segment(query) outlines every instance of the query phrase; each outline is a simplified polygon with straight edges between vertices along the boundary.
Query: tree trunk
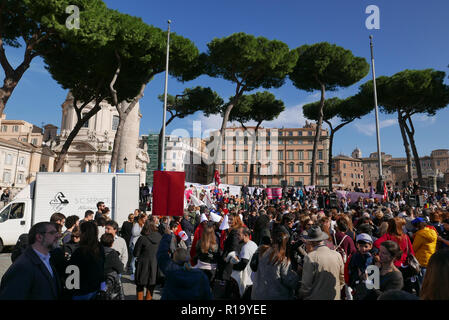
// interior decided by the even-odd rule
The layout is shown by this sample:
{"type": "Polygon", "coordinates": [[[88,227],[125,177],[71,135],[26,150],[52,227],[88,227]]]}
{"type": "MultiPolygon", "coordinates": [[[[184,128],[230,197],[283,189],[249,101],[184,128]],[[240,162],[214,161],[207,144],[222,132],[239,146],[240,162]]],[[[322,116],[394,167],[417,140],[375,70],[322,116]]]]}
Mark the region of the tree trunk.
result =
{"type": "Polygon", "coordinates": [[[253,186],[254,174],[254,166],[256,159],[256,148],[257,134],[260,123],[256,127],[254,134],[253,141],[251,148],[251,157],[250,164],[249,181],[248,185],[252,187],[253,186]]]}
{"type": "Polygon", "coordinates": [[[404,127],[409,138],[410,143],[414,159],[419,185],[424,185],[421,166],[419,156],[414,138],[414,129],[410,114],[406,116],[408,118],[404,118],[404,127]],[[410,124],[410,129],[408,126],[406,122],[408,120],[410,124]]]}
{"type": "MultiPolygon", "coordinates": [[[[58,156],[55,161],[54,172],[60,172],[62,168],[69,149],[75,137],[76,137],[80,130],[86,122],[101,110],[100,104],[101,100],[96,103],[96,104],[91,110],[78,120],[75,126],[70,133],[61,150],[58,156]]],[[[82,110],[86,104],[78,110],[80,114],[82,110]]]]}
{"type": "Polygon", "coordinates": [[[407,172],[408,182],[413,182],[412,165],[411,159],[410,148],[404,127],[404,120],[400,111],[400,109],[399,108],[397,112],[398,114],[398,121],[403,141],[405,151],[407,160],[407,172]]]}
{"type": "Polygon", "coordinates": [[[321,99],[320,103],[319,116],[316,127],[314,142],[312,157],[311,176],[311,185],[316,185],[316,165],[317,151],[320,138],[321,134],[321,129],[324,116],[323,112],[325,100],[325,87],[323,83],[321,86],[321,99]]]}
{"type": "Polygon", "coordinates": [[[121,102],[117,107],[117,109],[119,113],[119,121],[114,140],[111,158],[111,172],[115,173],[118,168],[117,167],[118,153],[122,135],[127,116],[128,114],[122,111],[121,107],[123,102],[121,102]]]}
{"type": "Polygon", "coordinates": [[[18,83],[21,78],[26,70],[29,68],[29,65],[21,71],[20,72],[14,71],[13,76],[11,77],[6,77],[4,80],[3,87],[0,88],[0,118],[3,113],[7,103],[18,83]]]}

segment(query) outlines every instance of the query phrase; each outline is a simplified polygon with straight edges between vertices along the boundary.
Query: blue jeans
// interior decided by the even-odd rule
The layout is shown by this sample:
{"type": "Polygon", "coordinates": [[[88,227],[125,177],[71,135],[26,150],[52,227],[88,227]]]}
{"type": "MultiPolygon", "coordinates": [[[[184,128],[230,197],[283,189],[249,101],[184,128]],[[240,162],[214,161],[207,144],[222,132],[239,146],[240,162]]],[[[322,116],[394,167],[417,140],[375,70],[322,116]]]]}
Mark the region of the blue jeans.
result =
{"type": "Polygon", "coordinates": [[[423,281],[426,271],[427,268],[423,267],[421,267],[421,270],[418,276],[417,276],[420,289],[422,286],[423,281]]]}

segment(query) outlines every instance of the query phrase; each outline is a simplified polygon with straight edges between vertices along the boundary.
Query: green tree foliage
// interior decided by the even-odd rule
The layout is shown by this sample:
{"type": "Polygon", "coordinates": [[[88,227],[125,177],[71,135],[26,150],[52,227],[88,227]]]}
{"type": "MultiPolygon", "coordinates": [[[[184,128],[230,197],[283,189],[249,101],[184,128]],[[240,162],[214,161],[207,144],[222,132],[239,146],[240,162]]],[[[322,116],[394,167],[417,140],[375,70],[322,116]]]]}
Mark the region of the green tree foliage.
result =
{"type": "MultiPolygon", "coordinates": [[[[114,142],[111,163],[111,167],[114,171],[116,164],[119,169],[125,167],[122,158],[118,154],[124,123],[128,115],[143,95],[144,90],[149,81],[157,74],[165,71],[165,63],[167,43],[166,33],[157,28],[147,25],[139,18],[116,13],[114,18],[119,30],[112,48],[117,59],[117,68],[113,79],[110,84],[111,92],[111,103],[116,106],[119,113],[119,123],[114,142]]],[[[196,75],[192,75],[191,65],[196,63],[200,53],[193,42],[174,33],[170,33],[170,56],[169,73],[180,81],[189,81],[196,75]]]]}
{"type": "Polygon", "coordinates": [[[347,87],[357,82],[366,76],[369,70],[369,66],[364,58],[354,56],[351,51],[338,46],[324,42],[310,45],[304,45],[296,49],[299,55],[297,64],[289,75],[293,83],[298,89],[310,92],[317,90],[321,90],[321,96],[313,150],[311,176],[311,185],[315,185],[316,182],[315,177],[317,149],[320,138],[322,122],[324,117],[323,110],[325,102],[325,91],[334,91],[341,87],[347,87]]]}
{"type": "MultiPolygon", "coordinates": [[[[219,113],[222,111],[224,100],[214,91],[208,87],[206,88],[198,86],[194,88],[186,88],[182,94],[174,96],[170,95],[167,95],[167,112],[170,113],[170,118],[165,122],[167,127],[176,117],[181,119],[200,111],[206,116],[219,113]]],[[[162,132],[162,127],[159,134],[158,157],[158,168],[161,168],[162,132]]],[[[158,99],[162,102],[164,101],[164,95],[159,95],[158,99]]]]}
{"type": "Polygon", "coordinates": [[[2,114],[8,101],[17,85],[35,57],[54,48],[43,46],[42,42],[47,40],[51,36],[67,31],[65,24],[68,14],[64,11],[68,5],[77,5],[82,11],[91,8],[105,8],[104,3],[100,0],[41,0],[37,1],[33,0],[0,0],[0,63],[5,74],[3,85],[0,89],[0,115],[2,114]],[[6,54],[5,46],[18,48],[24,47],[23,61],[15,68],[10,63],[6,54]]]}
{"type": "MultiPolygon", "coordinates": [[[[379,77],[376,81],[379,105],[382,105],[382,111],[387,114],[397,114],[406,153],[408,159],[411,159],[409,146],[411,146],[419,183],[423,184],[422,172],[417,149],[414,137],[416,131],[411,117],[416,114],[425,114],[429,116],[434,116],[438,110],[446,107],[449,103],[449,86],[443,83],[446,75],[444,72],[431,69],[425,69],[423,70],[405,70],[397,73],[390,77],[379,77]]],[[[372,81],[369,82],[363,86],[364,95],[368,95],[372,94],[372,81]]],[[[408,164],[409,180],[412,181],[411,168],[411,160],[408,160],[408,164]]]]}
{"type": "MultiPolygon", "coordinates": [[[[323,121],[327,123],[330,129],[328,157],[329,185],[329,190],[332,190],[332,165],[333,161],[332,154],[334,137],[336,132],[348,124],[361,117],[368,114],[373,110],[374,104],[364,103],[362,96],[360,94],[344,99],[335,98],[327,99],[325,102],[323,110],[323,121]],[[334,129],[331,120],[337,118],[341,121],[334,129]]],[[[318,121],[319,117],[319,111],[320,101],[319,101],[303,106],[303,113],[306,118],[310,120],[318,121]]]]}
{"type": "Polygon", "coordinates": [[[271,121],[278,117],[280,113],[284,111],[285,107],[283,101],[279,100],[276,100],[275,96],[269,92],[266,91],[262,92],[258,92],[254,94],[241,96],[237,103],[232,110],[230,114],[229,121],[238,121],[250,136],[251,153],[249,182],[249,186],[253,186],[254,172],[254,166],[256,159],[256,139],[258,130],[263,121],[271,121]],[[244,124],[251,121],[255,121],[256,125],[254,129],[247,128],[244,124]]]}
{"type": "MultiPolygon", "coordinates": [[[[209,76],[217,78],[221,78],[235,83],[235,94],[231,99],[223,113],[223,119],[220,131],[220,136],[214,144],[214,150],[221,150],[221,146],[224,140],[226,127],[231,112],[233,108],[238,102],[239,98],[246,92],[262,87],[266,89],[273,88],[278,88],[284,84],[285,78],[294,66],[297,60],[297,52],[289,50],[288,46],[283,42],[275,40],[269,40],[263,37],[257,37],[243,33],[236,33],[224,38],[214,38],[208,45],[208,53],[201,56],[202,67],[209,76]]],[[[214,163],[217,163],[220,152],[214,152],[214,163]]]]}

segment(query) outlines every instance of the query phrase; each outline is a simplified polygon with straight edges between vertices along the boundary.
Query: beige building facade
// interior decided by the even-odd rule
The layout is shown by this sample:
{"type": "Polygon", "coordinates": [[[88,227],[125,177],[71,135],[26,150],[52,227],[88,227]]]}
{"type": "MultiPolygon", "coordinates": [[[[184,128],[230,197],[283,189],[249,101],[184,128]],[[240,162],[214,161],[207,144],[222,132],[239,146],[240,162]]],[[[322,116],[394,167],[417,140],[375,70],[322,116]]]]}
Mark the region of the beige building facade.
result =
{"type": "MultiPolygon", "coordinates": [[[[258,128],[257,139],[254,139],[254,127],[247,127],[247,131],[241,127],[231,127],[226,130],[226,143],[222,147],[217,165],[220,173],[222,183],[237,185],[248,184],[251,161],[254,159],[254,186],[281,186],[284,182],[287,186],[310,185],[310,178],[313,144],[316,127],[311,123],[307,123],[303,128],[258,128]]],[[[317,153],[316,170],[316,180],[318,187],[327,185],[328,170],[327,165],[329,136],[328,131],[322,129],[317,153]]]]}
{"type": "MultiPolygon", "coordinates": [[[[102,102],[100,111],[90,119],[80,130],[78,134],[73,141],[70,147],[61,172],[108,172],[111,158],[115,134],[119,123],[119,118],[117,110],[112,106],[106,102],[102,102]]],[[[142,116],[139,111],[139,102],[130,113],[126,120],[118,154],[118,170],[122,169],[128,173],[140,173],[140,182],[144,183],[146,176],[146,168],[149,161],[146,145],[146,140],[139,139],[139,131],[140,121],[142,116]]],[[[62,118],[60,135],[56,138],[56,142],[52,146],[52,150],[58,154],[61,150],[63,145],[77,121],[76,113],[73,107],[73,99],[69,93],[66,100],[62,105],[62,118]]],[[[87,113],[94,106],[90,103],[83,112],[87,113]]]]}

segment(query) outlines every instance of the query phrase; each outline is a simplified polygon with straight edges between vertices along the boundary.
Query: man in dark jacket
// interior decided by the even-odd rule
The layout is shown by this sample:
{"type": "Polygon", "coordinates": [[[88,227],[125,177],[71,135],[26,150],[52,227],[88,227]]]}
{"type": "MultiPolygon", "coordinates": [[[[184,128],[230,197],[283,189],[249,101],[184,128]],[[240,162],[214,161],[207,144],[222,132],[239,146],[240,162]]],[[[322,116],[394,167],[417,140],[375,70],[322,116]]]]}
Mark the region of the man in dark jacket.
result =
{"type": "Polygon", "coordinates": [[[182,248],[178,248],[173,255],[173,260],[170,258],[168,253],[171,241],[172,235],[168,229],[163,236],[158,249],[157,256],[158,264],[165,277],[165,283],[162,293],[161,300],[212,300],[212,294],[208,279],[205,273],[199,269],[192,269],[191,265],[188,263],[189,259],[188,251],[182,248]]]}
{"type": "Polygon", "coordinates": [[[0,289],[0,300],[57,300],[61,292],[61,284],[56,270],[50,261],[50,251],[57,247],[60,235],[56,227],[53,223],[45,222],[34,224],[29,233],[29,246],[25,251],[6,272],[1,280],[0,289]]]}
{"type": "Polygon", "coordinates": [[[188,238],[185,242],[188,248],[189,247],[190,247],[192,243],[192,235],[193,235],[195,231],[194,226],[189,220],[189,214],[188,212],[184,212],[184,216],[180,223],[181,223],[181,227],[183,231],[185,231],[188,237],[188,238]]]}

